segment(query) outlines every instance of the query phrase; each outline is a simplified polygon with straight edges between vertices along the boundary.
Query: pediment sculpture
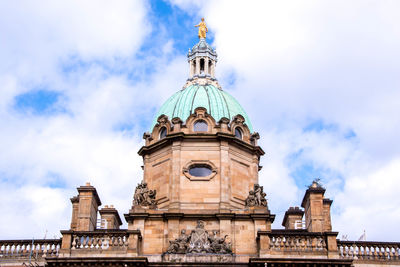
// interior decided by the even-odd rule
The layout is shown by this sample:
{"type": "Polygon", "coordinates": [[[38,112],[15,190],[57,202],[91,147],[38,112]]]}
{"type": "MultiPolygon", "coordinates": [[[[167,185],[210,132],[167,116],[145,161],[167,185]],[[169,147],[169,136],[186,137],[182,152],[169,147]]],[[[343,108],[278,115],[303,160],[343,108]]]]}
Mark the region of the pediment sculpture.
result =
{"type": "Polygon", "coordinates": [[[258,184],[254,184],[254,189],[249,191],[249,194],[245,201],[245,206],[248,207],[260,206],[267,207],[266,193],[264,193],[263,188],[263,186],[261,186],[258,184]]]}
{"type": "Polygon", "coordinates": [[[231,244],[226,240],[228,236],[227,234],[222,238],[217,235],[219,231],[215,230],[212,231],[212,235],[209,235],[208,231],[204,229],[204,221],[199,220],[195,229],[191,231],[190,235],[186,235],[186,230],[182,230],[180,235],[177,239],[168,242],[171,242],[167,250],[167,253],[172,254],[176,254],[197,253],[204,254],[208,253],[215,254],[232,254],[231,244]]]}
{"type": "Polygon", "coordinates": [[[147,183],[143,181],[139,184],[138,184],[135,190],[133,204],[135,206],[146,206],[155,207],[157,204],[155,197],[156,199],[156,190],[151,190],[147,187],[147,183]]]}

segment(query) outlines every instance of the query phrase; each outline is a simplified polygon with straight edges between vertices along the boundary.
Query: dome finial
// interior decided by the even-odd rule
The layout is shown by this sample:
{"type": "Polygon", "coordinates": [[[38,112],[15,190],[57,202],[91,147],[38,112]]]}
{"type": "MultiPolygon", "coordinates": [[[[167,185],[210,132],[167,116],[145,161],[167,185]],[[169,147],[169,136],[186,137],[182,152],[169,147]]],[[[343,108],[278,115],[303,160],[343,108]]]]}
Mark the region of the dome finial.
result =
{"type": "Polygon", "coordinates": [[[201,18],[201,22],[197,25],[195,25],[195,27],[199,27],[198,34],[198,36],[201,40],[202,38],[204,39],[206,38],[206,34],[208,31],[208,29],[205,22],[204,18],[201,18]]]}

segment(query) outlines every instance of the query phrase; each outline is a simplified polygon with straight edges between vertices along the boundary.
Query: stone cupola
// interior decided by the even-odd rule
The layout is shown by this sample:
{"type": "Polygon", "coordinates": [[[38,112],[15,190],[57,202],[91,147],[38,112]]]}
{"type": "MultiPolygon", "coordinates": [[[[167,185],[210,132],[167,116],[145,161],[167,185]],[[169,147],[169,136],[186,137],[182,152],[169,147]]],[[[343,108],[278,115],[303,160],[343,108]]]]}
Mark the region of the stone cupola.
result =
{"type": "Polygon", "coordinates": [[[189,64],[189,77],[188,81],[192,81],[200,79],[207,79],[210,81],[216,81],[215,74],[215,68],[217,60],[217,54],[215,50],[207,43],[205,38],[200,38],[199,42],[190,49],[189,50],[187,55],[189,64]]]}

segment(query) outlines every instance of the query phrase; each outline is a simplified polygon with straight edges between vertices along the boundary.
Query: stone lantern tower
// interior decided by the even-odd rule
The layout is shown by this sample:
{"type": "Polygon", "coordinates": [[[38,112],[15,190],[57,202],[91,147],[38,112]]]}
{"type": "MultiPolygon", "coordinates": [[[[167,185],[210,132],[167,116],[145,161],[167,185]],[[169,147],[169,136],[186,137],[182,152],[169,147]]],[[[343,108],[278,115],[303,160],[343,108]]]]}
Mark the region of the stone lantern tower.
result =
{"type": "Polygon", "coordinates": [[[269,231],[275,216],[269,212],[263,187],[258,185],[259,159],[265,153],[257,144],[258,135],[253,129],[247,114],[236,100],[221,88],[215,76],[215,67],[217,60],[217,55],[203,37],[188,53],[189,77],[183,88],[168,99],[156,115],[149,133],[144,133],[145,145],[138,151],[144,161],[144,174],[143,181],[136,189],[132,208],[126,216],[130,230],[140,230],[143,235],[141,253],[152,261],[185,260],[190,253],[197,253],[197,258],[223,255],[231,260],[238,258],[246,259],[257,256],[256,231],[269,231]]]}

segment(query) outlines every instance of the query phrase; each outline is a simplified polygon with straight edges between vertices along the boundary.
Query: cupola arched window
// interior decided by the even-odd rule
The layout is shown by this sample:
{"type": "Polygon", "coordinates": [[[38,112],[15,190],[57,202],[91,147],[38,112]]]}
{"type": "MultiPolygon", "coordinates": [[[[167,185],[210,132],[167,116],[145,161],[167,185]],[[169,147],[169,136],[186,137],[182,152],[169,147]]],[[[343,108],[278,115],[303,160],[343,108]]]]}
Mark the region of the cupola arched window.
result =
{"type": "Polygon", "coordinates": [[[236,127],[235,130],[235,137],[242,140],[243,136],[242,131],[239,127],[236,127]]]}
{"type": "Polygon", "coordinates": [[[199,120],[194,123],[194,127],[193,128],[195,132],[204,132],[208,131],[208,124],[203,120],[199,120]]]}
{"type": "Polygon", "coordinates": [[[166,137],[167,133],[167,131],[166,127],[162,127],[159,133],[159,138],[160,140],[166,137]]]}

